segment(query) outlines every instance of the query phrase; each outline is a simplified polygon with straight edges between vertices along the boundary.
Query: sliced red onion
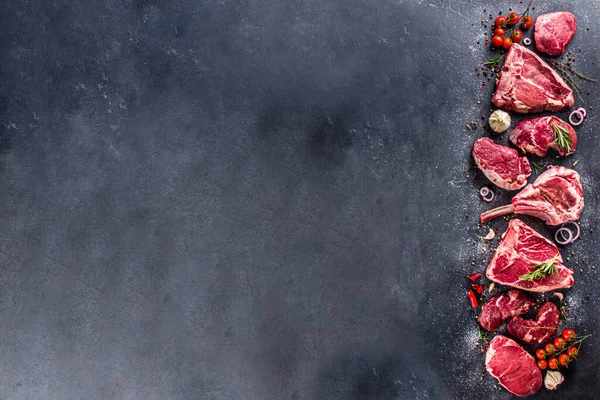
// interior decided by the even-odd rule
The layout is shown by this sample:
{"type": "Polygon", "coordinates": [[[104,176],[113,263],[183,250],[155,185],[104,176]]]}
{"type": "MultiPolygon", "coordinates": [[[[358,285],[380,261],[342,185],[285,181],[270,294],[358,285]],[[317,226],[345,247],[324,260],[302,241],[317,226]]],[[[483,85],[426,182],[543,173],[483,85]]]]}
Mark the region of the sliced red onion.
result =
{"type": "Polygon", "coordinates": [[[532,42],[530,38],[526,38],[524,39],[523,40],[523,44],[527,46],[529,46],[532,42]]]}
{"type": "Polygon", "coordinates": [[[585,108],[584,107],[580,107],[575,110],[577,110],[581,112],[583,114],[584,118],[587,116],[587,112],[585,108]]]}
{"type": "Polygon", "coordinates": [[[481,197],[484,202],[491,202],[494,198],[495,196],[494,192],[490,190],[487,195],[481,197]]]}
{"type": "Polygon", "coordinates": [[[494,198],[495,197],[494,192],[490,189],[487,187],[485,186],[481,188],[479,192],[481,196],[483,201],[487,202],[491,202],[494,198]]]}
{"type": "Polygon", "coordinates": [[[569,120],[570,124],[574,126],[578,126],[582,124],[585,117],[585,116],[582,111],[581,111],[578,109],[574,110],[573,110],[569,116],[569,120]],[[578,120],[574,121],[573,118],[576,114],[578,116],[578,120]]]}
{"type": "Polygon", "coordinates": [[[569,221],[560,226],[565,228],[570,230],[572,230],[566,227],[566,226],[570,224],[574,226],[576,230],[576,232],[571,240],[571,242],[573,242],[579,238],[581,232],[580,227],[578,223],[573,221],[569,221]]]}
{"type": "Polygon", "coordinates": [[[562,245],[566,245],[572,242],[573,236],[573,232],[569,229],[565,227],[562,227],[556,231],[555,235],[555,239],[558,244],[562,245]]]}

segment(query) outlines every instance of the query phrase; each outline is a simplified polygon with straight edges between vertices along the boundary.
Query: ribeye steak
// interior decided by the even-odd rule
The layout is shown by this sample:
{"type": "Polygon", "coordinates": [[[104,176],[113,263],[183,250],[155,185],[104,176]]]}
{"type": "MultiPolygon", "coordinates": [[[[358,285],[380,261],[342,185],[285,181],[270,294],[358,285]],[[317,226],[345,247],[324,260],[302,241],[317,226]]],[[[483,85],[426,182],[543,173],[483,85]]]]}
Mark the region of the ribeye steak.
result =
{"type": "Polygon", "coordinates": [[[574,35],[577,28],[576,19],[574,15],[568,12],[555,12],[537,16],[534,31],[535,44],[538,51],[546,53],[552,56],[557,56],[562,54],[565,50],[565,48],[574,35]]]}
{"type": "Polygon", "coordinates": [[[491,182],[500,187],[507,190],[519,190],[527,184],[527,179],[531,174],[531,168],[529,162],[526,157],[519,157],[517,150],[497,144],[489,138],[481,138],[475,141],[472,154],[476,163],[479,168],[491,182]]]}
{"type": "Polygon", "coordinates": [[[482,223],[486,222],[494,218],[512,213],[523,214],[534,216],[543,220],[549,225],[554,226],[579,219],[584,203],[583,192],[579,175],[576,171],[560,166],[552,166],[542,173],[533,183],[528,185],[512,199],[511,204],[487,211],[481,214],[480,219],[482,223]]]}
{"type": "Polygon", "coordinates": [[[514,341],[502,335],[497,335],[490,343],[489,349],[486,354],[486,368],[489,373],[498,380],[500,384],[510,392],[518,396],[525,396],[533,394],[540,390],[542,383],[542,375],[533,357],[514,341]]]}
{"type": "Polygon", "coordinates": [[[508,52],[497,83],[496,91],[492,99],[493,103],[498,107],[522,113],[532,113],[544,111],[565,111],[572,107],[574,103],[573,92],[564,81],[552,68],[533,52],[518,44],[514,43],[508,52]]]}
{"type": "Polygon", "coordinates": [[[543,158],[549,149],[554,149],[562,156],[566,156],[575,152],[577,144],[577,137],[576,133],[570,124],[554,116],[543,116],[543,117],[521,120],[515,127],[510,134],[510,141],[523,151],[535,154],[543,158]],[[560,148],[555,141],[556,137],[554,130],[553,123],[564,128],[572,134],[568,135],[571,140],[571,146],[570,150],[560,148]]]}
{"type": "Polygon", "coordinates": [[[546,341],[552,337],[556,331],[559,322],[560,312],[554,303],[548,301],[541,306],[538,310],[536,320],[531,320],[525,319],[520,316],[515,316],[508,324],[508,331],[511,335],[525,343],[530,344],[539,344],[546,341]]]}
{"type": "Polygon", "coordinates": [[[486,270],[486,276],[491,280],[504,285],[533,292],[545,292],[557,289],[570,287],[574,284],[573,272],[564,266],[562,258],[558,249],[555,244],[538,233],[518,219],[512,219],[486,270]],[[526,280],[522,277],[530,272],[535,271],[540,264],[554,260],[555,271],[541,279],[526,280]]]}
{"type": "Polygon", "coordinates": [[[488,331],[492,331],[498,328],[509,318],[517,316],[528,312],[535,303],[533,298],[525,292],[517,290],[510,290],[507,292],[496,295],[487,301],[482,307],[478,320],[481,326],[488,331]]]}

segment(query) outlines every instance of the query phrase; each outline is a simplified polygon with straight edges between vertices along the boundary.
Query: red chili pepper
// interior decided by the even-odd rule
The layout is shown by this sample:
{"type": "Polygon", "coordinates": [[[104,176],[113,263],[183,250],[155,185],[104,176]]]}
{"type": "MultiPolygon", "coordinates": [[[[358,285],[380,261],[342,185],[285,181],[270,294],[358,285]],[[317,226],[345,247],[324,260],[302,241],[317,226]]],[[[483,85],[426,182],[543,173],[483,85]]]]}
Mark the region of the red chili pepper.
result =
{"type": "Polygon", "coordinates": [[[478,273],[474,274],[468,277],[470,280],[474,282],[479,279],[482,275],[481,273],[478,273]]]}
{"type": "Polygon", "coordinates": [[[477,308],[478,304],[477,298],[473,290],[469,290],[468,295],[470,301],[473,308],[477,308]]]}
{"type": "Polygon", "coordinates": [[[483,291],[484,290],[482,286],[476,283],[472,285],[472,289],[478,294],[481,294],[483,291]]]}

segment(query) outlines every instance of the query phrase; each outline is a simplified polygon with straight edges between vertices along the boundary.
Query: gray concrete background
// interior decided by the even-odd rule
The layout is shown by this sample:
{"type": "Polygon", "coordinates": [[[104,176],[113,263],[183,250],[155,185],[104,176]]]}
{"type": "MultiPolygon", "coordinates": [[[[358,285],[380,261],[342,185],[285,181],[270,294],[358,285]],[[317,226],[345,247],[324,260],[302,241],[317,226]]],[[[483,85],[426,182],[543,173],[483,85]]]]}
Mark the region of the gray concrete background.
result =
{"type": "MultiPolygon", "coordinates": [[[[488,377],[480,378],[484,357],[471,346],[477,332],[466,296],[466,273],[483,270],[491,252],[478,239],[487,232],[477,227],[476,216],[488,207],[479,201],[476,190],[486,182],[481,175],[464,181],[463,172],[472,167],[470,148],[484,130],[467,131],[463,125],[489,111],[492,84],[482,90],[473,68],[494,55],[482,43],[481,19],[521,3],[441,0],[416,1],[254,0],[226,1],[158,0],[44,1],[5,0],[0,6],[0,344],[0,399],[432,399],[511,398],[488,377]]],[[[578,154],[555,162],[570,165],[578,158],[586,196],[583,224],[598,228],[598,154],[597,84],[581,83],[584,93],[576,102],[590,108],[589,118],[581,128],[578,154]]],[[[586,231],[582,239],[568,249],[587,261],[566,299],[572,310],[568,324],[581,332],[598,332],[598,277],[591,267],[600,261],[596,236],[586,231]]],[[[535,13],[572,9],[581,25],[570,49],[582,48],[576,67],[598,78],[600,3],[589,1],[537,1],[535,13]]],[[[582,349],[582,358],[567,372],[567,380],[559,394],[541,393],[534,398],[586,399],[599,391],[598,339],[594,336],[582,349]]],[[[523,219],[548,236],[552,231],[533,219],[523,219]]],[[[508,201],[510,195],[501,193],[494,205],[508,201]]],[[[495,221],[492,226],[505,229],[506,221],[495,221]]]]}

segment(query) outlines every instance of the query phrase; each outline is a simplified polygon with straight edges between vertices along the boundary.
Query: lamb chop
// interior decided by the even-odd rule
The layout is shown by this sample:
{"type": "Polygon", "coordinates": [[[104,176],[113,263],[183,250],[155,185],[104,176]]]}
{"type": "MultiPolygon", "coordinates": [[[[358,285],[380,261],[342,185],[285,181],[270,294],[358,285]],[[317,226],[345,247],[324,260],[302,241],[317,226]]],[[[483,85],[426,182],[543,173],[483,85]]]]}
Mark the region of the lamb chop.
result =
{"type": "Polygon", "coordinates": [[[481,222],[484,223],[494,218],[514,213],[534,216],[543,220],[549,225],[554,226],[579,219],[584,203],[583,192],[579,175],[576,171],[560,166],[552,166],[538,177],[533,183],[528,185],[512,199],[511,204],[484,212],[480,217],[481,222]]]}

